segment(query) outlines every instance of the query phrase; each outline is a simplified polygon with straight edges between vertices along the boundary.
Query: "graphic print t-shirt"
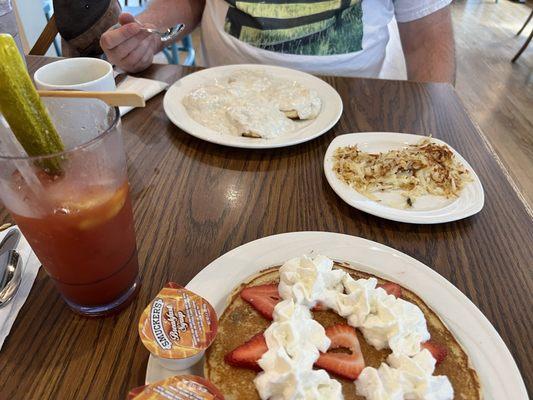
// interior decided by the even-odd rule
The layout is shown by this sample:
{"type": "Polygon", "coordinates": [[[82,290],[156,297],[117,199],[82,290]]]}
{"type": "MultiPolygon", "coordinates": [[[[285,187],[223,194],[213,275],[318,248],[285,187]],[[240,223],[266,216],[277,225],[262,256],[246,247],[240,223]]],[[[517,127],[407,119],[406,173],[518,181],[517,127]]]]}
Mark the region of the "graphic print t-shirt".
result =
{"type": "Polygon", "coordinates": [[[385,56],[385,50],[388,40],[388,24],[395,14],[398,22],[406,22],[426,16],[449,4],[452,0],[207,0],[202,22],[203,53],[208,66],[242,63],[258,63],[284,66],[319,74],[351,76],[378,76],[385,56]]]}

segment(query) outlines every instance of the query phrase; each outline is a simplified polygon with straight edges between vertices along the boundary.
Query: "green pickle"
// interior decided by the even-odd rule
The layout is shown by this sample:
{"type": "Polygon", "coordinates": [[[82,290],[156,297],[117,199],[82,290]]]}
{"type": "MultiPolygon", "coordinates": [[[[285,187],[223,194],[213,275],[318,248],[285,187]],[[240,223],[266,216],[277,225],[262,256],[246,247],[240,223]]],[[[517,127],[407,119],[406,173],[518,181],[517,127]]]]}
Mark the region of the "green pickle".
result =
{"type": "MultiPolygon", "coordinates": [[[[64,151],[64,145],[51,120],[32,82],[25,65],[12,36],[8,34],[0,34],[0,112],[7,121],[15,136],[29,156],[43,156],[58,153],[64,151]]],[[[47,173],[61,173],[61,161],[59,157],[42,160],[41,166],[47,173]]]]}

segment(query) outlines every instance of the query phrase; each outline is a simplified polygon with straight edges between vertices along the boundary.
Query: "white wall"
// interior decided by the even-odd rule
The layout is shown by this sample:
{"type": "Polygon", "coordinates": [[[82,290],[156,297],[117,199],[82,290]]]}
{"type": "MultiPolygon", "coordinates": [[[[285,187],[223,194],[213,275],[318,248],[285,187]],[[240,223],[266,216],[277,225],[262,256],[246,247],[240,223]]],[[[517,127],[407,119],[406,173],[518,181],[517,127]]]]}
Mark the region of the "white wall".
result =
{"type": "MultiPolygon", "coordinates": [[[[19,22],[19,29],[25,53],[28,53],[31,48],[35,43],[37,39],[46,25],[46,18],[43,10],[41,0],[12,0],[19,22]]],[[[56,53],[52,45],[46,54],[47,55],[52,56],[56,56],[56,53]]]]}

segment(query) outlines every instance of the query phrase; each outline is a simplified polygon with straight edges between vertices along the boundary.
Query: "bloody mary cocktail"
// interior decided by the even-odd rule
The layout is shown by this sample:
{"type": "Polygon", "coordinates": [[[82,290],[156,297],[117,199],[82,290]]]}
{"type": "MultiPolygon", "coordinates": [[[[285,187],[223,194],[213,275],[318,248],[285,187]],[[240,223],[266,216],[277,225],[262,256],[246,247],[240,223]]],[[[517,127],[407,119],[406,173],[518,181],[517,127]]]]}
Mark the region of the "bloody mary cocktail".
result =
{"type": "Polygon", "coordinates": [[[76,306],[91,307],[109,303],[118,298],[130,288],[137,278],[138,268],[132,213],[128,183],[124,182],[116,191],[112,192],[107,189],[94,188],[86,193],[86,203],[74,204],[63,204],[46,215],[36,217],[11,214],[27,238],[30,244],[59,290],[68,302],[76,306]]]}
{"type": "MultiPolygon", "coordinates": [[[[0,144],[0,198],[8,209],[66,302],[76,312],[90,316],[98,316],[110,314],[125,305],[134,295],[138,286],[138,264],[132,211],[118,111],[96,100],[78,100],[54,99],[46,102],[52,119],[67,148],[65,152],[44,157],[13,156],[0,144]],[[42,167],[52,157],[62,169],[57,172],[44,171],[42,167]]],[[[0,134],[7,135],[6,128],[0,125],[0,134]]]]}

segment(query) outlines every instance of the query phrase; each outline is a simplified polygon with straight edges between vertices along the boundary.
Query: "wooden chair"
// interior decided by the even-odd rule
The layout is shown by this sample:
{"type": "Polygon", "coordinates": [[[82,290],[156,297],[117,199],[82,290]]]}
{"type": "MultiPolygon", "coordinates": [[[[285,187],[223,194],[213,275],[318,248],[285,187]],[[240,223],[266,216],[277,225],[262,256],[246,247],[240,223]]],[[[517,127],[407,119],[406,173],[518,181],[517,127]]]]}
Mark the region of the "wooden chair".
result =
{"type": "MultiPolygon", "coordinates": [[[[528,46],[532,39],[533,35],[533,27],[528,38],[526,41],[516,54],[511,61],[513,63],[516,61],[525,50],[528,46]]],[[[528,24],[532,18],[533,16],[533,10],[532,10],[526,21],[519,31],[518,31],[516,35],[519,36],[528,24]]]]}
{"type": "MultiPolygon", "coordinates": [[[[52,9],[53,5],[52,4],[52,0],[43,0],[43,9],[47,23],[49,21],[52,15],[52,9]]],[[[57,35],[53,42],[53,45],[57,55],[61,57],[61,46],[57,37],[57,35]]]]}
{"type": "Polygon", "coordinates": [[[55,15],[52,15],[34,45],[31,49],[29,53],[31,55],[45,55],[58,33],[57,27],[55,23],[55,15]]]}
{"type": "Polygon", "coordinates": [[[518,32],[517,32],[516,36],[519,36],[528,24],[529,23],[533,16],[533,9],[532,11],[528,17],[524,24],[518,32]]]}

